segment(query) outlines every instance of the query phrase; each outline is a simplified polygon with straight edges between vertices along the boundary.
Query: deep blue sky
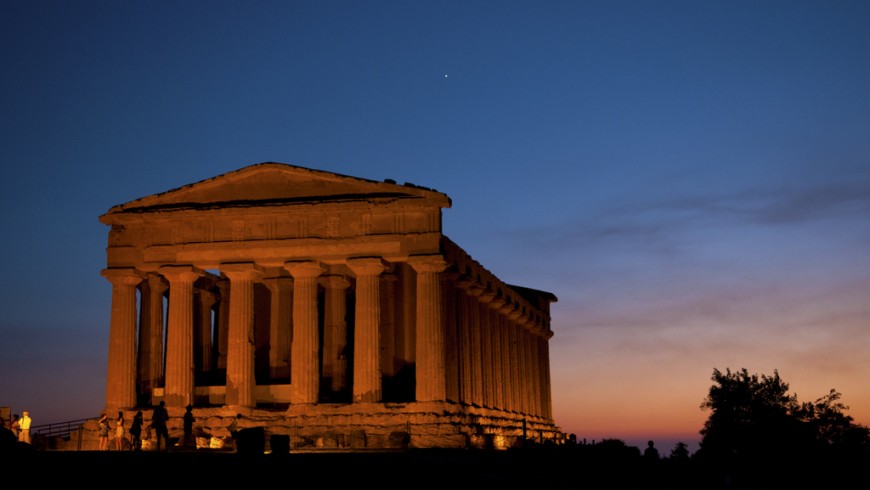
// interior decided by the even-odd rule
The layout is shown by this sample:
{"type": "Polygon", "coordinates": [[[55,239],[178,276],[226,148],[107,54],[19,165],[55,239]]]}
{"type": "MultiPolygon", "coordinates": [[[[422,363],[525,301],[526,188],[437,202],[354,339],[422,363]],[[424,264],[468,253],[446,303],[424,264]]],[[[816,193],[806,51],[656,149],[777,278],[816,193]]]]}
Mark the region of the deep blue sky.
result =
{"type": "Polygon", "coordinates": [[[444,215],[445,233],[504,281],[555,293],[551,358],[556,423],[581,438],[617,437],[638,445],[653,437],[666,453],[677,439],[694,444],[706,414],[700,410],[714,367],[780,374],[804,402],[836,388],[859,423],[870,424],[870,132],[870,2],[862,1],[439,1],[5,1],[0,6],[0,271],[0,405],[30,410],[35,424],[96,416],[104,403],[111,286],[102,276],[108,230],[97,218],[112,206],[268,160],[376,180],[389,178],[437,189],[454,200],[444,215]]]}

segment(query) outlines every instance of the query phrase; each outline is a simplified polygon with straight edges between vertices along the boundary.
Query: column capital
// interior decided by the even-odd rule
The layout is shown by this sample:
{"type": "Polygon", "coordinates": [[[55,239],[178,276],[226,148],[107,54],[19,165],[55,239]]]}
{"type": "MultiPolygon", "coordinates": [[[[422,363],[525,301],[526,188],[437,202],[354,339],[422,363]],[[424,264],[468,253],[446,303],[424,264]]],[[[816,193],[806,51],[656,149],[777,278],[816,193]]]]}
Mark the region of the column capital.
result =
{"type": "Polygon", "coordinates": [[[262,267],[254,263],[248,262],[242,262],[238,263],[226,263],[220,264],[220,272],[225,275],[231,280],[248,279],[254,280],[261,279],[263,276],[264,272],[262,267]]]}
{"type": "Polygon", "coordinates": [[[284,263],[284,269],[290,273],[295,279],[306,278],[314,278],[320,276],[325,270],[318,261],[289,261],[284,263]]]}
{"type": "Polygon", "coordinates": [[[319,279],[320,284],[329,289],[345,289],[349,287],[350,283],[344,276],[338,275],[329,275],[323,276],[319,279]]]}
{"type": "Polygon", "coordinates": [[[417,272],[428,272],[439,273],[443,271],[447,268],[448,264],[444,259],[442,255],[417,255],[409,257],[407,262],[417,272]]]}
{"type": "Polygon", "coordinates": [[[190,265],[163,265],[157,271],[169,281],[181,280],[182,281],[187,280],[194,281],[198,278],[205,275],[205,271],[194,266],[190,265]]]}
{"type": "Polygon", "coordinates": [[[270,290],[274,292],[288,289],[293,286],[293,281],[291,277],[286,277],[282,276],[280,277],[271,277],[263,279],[262,281],[270,290]]]}
{"type": "Polygon", "coordinates": [[[378,276],[386,270],[386,266],[384,262],[381,258],[373,257],[364,257],[360,258],[352,258],[347,260],[347,265],[356,276],[378,276]]]}
{"type": "Polygon", "coordinates": [[[101,270],[101,275],[111,282],[114,285],[129,285],[134,286],[139,284],[144,279],[145,275],[134,268],[109,268],[101,270]]]}

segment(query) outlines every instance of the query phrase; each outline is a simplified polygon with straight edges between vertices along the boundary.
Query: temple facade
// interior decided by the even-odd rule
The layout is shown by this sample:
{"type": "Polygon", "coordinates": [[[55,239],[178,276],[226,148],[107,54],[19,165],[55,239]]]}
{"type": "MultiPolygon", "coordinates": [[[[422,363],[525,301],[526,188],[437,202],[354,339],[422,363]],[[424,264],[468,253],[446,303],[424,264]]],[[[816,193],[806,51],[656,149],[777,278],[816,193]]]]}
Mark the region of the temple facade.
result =
{"type": "Polygon", "coordinates": [[[553,294],[502,282],[442,233],[442,209],[451,207],[449,196],[422,186],[364,179],[272,162],[253,165],[206,180],[113,207],[99,219],[109,227],[106,268],[102,272],[112,290],[106,397],[107,412],[146,410],[162,401],[176,415],[192,404],[205,427],[222,428],[224,418],[242,412],[250,424],[265,427],[270,433],[291,435],[294,446],[341,447],[428,447],[509,446],[523,440],[555,440],[563,436],[553,421],[549,364],[550,304],[557,300],[553,294]]]}

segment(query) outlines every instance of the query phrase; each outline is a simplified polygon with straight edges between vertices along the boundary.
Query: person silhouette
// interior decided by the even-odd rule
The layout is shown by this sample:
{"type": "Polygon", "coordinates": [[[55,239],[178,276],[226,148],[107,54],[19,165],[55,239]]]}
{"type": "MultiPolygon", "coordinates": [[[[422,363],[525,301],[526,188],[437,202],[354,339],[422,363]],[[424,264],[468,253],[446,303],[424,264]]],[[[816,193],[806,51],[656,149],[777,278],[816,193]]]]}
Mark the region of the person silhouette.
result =
{"type": "Polygon", "coordinates": [[[183,419],[183,431],[184,435],[183,444],[185,447],[194,446],[195,448],[195,442],[193,438],[193,424],[195,419],[192,413],[192,405],[188,404],[183,419]]]}
{"type": "Polygon", "coordinates": [[[240,421],[242,418],[242,414],[238,413],[231,421],[227,428],[231,436],[232,444],[232,450],[238,450],[237,443],[238,436],[240,429],[240,421]]]}
{"type": "Polygon", "coordinates": [[[160,401],[159,405],[153,411],[151,422],[151,426],[154,430],[156,437],[156,449],[159,453],[161,446],[161,439],[162,439],[167,450],[169,446],[169,440],[167,424],[169,417],[164,401],[160,401]]]}
{"type": "Polygon", "coordinates": [[[118,452],[124,449],[124,445],[126,433],[125,422],[123,411],[119,411],[118,416],[118,420],[115,427],[115,432],[114,436],[115,448],[118,452]]]}
{"type": "Polygon", "coordinates": [[[106,413],[101,413],[100,417],[98,421],[99,439],[99,449],[102,451],[108,450],[108,435],[109,429],[108,418],[106,413]]]}
{"type": "Polygon", "coordinates": [[[143,415],[141,410],[135,414],[130,427],[129,432],[131,436],[131,451],[137,451],[141,450],[141,436],[143,421],[143,415]]]}
{"type": "Polygon", "coordinates": [[[654,443],[651,439],[647,444],[648,447],[645,450],[643,454],[644,458],[648,460],[659,460],[659,454],[658,450],[654,447],[654,443]]]}

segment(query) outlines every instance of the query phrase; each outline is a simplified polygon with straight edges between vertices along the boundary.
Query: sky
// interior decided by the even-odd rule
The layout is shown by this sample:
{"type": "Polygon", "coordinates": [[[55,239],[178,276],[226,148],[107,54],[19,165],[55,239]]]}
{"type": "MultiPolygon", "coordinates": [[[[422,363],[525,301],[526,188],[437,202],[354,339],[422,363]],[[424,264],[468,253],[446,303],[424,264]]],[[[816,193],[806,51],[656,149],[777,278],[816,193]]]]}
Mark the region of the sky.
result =
{"type": "Polygon", "coordinates": [[[870,3],[863,1],[426,1],[7,1],[0,5],[0,405],[30,412],[35,425],[97,416],[105,401],[111,285],[102,275],[109,228],[97,221],[110,207],[269,160],[367,179],[415,183],[450,195],[452,207],[443,211],[443,232],[502,281],[554,293],[550,362],[555,423],[581,440],[619,439],[642,448],[650,438],[665,455],[679,440],[695,451],[707,413],[701,409],[714,369],[780,375],[800,401],[812,401],[836,389],[857,423],[870,425],[870,97],[870,3]]]}

